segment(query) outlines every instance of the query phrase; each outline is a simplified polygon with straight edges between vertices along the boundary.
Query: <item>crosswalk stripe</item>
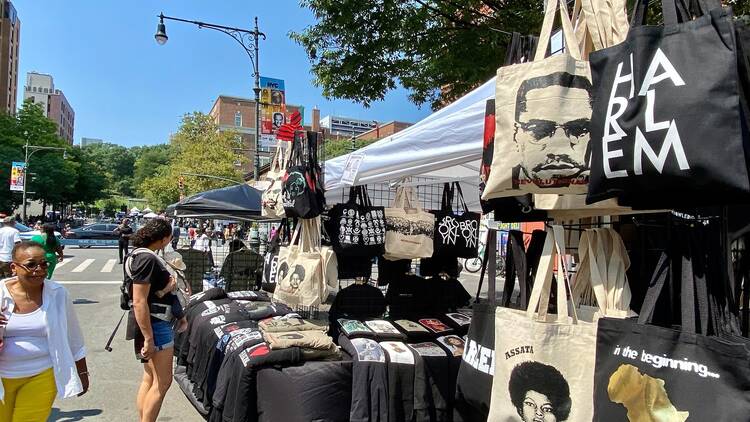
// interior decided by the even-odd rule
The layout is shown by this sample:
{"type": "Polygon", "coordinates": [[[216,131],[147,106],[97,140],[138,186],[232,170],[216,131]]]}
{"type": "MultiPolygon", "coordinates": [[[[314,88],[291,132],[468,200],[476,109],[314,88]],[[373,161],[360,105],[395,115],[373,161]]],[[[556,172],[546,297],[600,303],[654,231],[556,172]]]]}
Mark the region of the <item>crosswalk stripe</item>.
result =
{"type": "Polygon", "coordinates": [[[66,264],[70,262],[73,259],[65,259],[61,262],[57,263],[56,268],[56,269],[61,267],[66,264]]]}
{"type": "Polygon", "coordinates": [[[90,265],[96,260],[94,259],[86,259],[85,261],[73,269],[71,272],[82,272],[90,265]]]}
{"type": "Polygon", "coordinates": [[[109,259],[103,267],[101,271],[102,272],[112,272],[116,262],[116,259],[109,259]]]}

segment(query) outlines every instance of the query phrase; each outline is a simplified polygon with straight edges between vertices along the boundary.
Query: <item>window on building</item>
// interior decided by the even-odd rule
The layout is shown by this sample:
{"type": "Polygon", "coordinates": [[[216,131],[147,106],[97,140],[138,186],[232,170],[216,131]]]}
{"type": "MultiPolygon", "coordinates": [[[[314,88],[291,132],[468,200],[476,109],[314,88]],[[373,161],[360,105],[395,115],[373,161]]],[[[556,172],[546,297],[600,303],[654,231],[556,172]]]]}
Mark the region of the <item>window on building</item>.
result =
{"type": "Polygon", "coordinates": [[[234,118],[234,122],[235,126],[240,127],[242,126],[242,115],[240,111],[236,111],[234,118]]]}

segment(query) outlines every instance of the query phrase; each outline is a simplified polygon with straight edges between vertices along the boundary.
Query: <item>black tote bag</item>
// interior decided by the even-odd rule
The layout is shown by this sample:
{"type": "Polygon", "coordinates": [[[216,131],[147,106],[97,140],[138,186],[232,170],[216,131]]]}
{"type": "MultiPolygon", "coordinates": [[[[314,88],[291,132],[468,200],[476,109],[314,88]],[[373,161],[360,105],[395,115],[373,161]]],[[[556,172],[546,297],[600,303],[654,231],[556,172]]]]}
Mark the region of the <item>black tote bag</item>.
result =
{"type": "Polygon", "coordinates": [[[385,226],[384,207],[376,207],[371,204],[366,187],[358,186],[350,188],[349,199],[346,203],[336,204],[328,212],[329,218],[326,223],[326,230],[330,234],[332,247],[338,256],[376,257],[385,253],[385,226]]]}
{"type": "Polygon", "coordinates": [[[587,199],[588,204],[616,197],[620,204],[643,209],[672,208],[748,201],[750,186],[748,179],[746,144],[742,134],[736,48],[731,13],[717,6],[693,21],[679,22],[675,0],[661,0],[665,26],[644,26],[648,0],[638,0],[633,16],[632,25],[624,43],[591,53],[590,61],[595,98],[591,123],[591,175],[587,199]]]}
{"type": "Polygon", "coordinates": [[[279,250],[282,245],[289,245],[291,238],[291,230],[289,226],[289,219],[283,218],[277,230],[268,242],[268,246],[264,257],[264,261],[261,286],[263,290],[272,292],[275,288],[277,280],[278,260],[279,250]]]}
{"type": "Polygon", "coordinates": [[[705,324],[710,312],[706,286],[696,281],[702,280],[702,274],[693,274],[691,261],[682,259],[681,330],[648,325],[670,270],[668,257],[664,253],[658,263],[638,320],[602,318],[598,321],[594,398],[595,408],[594,421],[634,420],[699,421],[750,421],[750,340],[738,336],[726,335],[720,338],[697,333],[705,324]]]}
{"type": "Polygon", "coordinates": [[[478,213],[470,212],[464,200],[461,188],[457,181],[450,184],[445,182],[443,193],[441,209],[436,212],[434,244],[434,256],[447,256],[467,258],[475,258],[478,253],[478,243],[480,215],[478,213]],[[456,196],[461,212],[453,212],[453,200],[456,196]]]}
{"type": "Polygon", "coordinates": [[[297,131],[293,142],[289,166],[282,180],[282,200],[286,216],[308,219],[319,216],[325,208],[325,201],[320,178],[321,174],[319,165],[317,161],[317,132],[297,131]]]}

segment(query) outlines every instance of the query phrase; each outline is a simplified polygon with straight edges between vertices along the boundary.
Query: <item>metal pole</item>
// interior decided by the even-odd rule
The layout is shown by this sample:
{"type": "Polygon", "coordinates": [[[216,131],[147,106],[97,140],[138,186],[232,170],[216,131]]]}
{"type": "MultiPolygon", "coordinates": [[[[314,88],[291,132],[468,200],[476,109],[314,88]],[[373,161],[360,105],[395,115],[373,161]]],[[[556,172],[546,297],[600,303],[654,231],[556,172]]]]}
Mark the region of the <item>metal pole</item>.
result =
{"type": "Polygon", "coordinates": [[[260,90],[261,92],[259,81],[259,40],[258,19],[256,15],[255,20],[254,43],[254,52],[255,66],[254,83],[256,122],[255,146],[254,179],[256,183],[259,181],[260,173],[260,159],[259,150],[261,129],[260,126],[260,90]]]}
{"type": "Polygon", "coordinates": [[[26,204],[27,200],[27,180],[29,175],[28,168],[29,168],[28,163],[29,153],[28,155],[29,142],[28,144],[28,138],[26,139],[25,150],[24,170],[23,191],[23,196],[22,217],[24,224],[27,222],[27,208],[26,204]]]}

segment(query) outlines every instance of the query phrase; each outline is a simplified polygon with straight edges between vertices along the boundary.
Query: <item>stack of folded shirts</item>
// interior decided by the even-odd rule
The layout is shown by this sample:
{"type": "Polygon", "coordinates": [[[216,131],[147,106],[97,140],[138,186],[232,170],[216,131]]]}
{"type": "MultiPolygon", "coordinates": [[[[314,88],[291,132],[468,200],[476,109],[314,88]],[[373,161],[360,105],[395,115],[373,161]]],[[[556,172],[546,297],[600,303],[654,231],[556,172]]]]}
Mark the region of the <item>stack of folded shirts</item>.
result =
{"type": "Polygon", "coordinates": [[[304,360],[340,360],[341,354],[331,338],[325,332],[328,327],[297,318],[278,320],[265,320],[258,323],[264,337],[272,350],[284,349],[294,347],[300,347],[304,360]]]}

